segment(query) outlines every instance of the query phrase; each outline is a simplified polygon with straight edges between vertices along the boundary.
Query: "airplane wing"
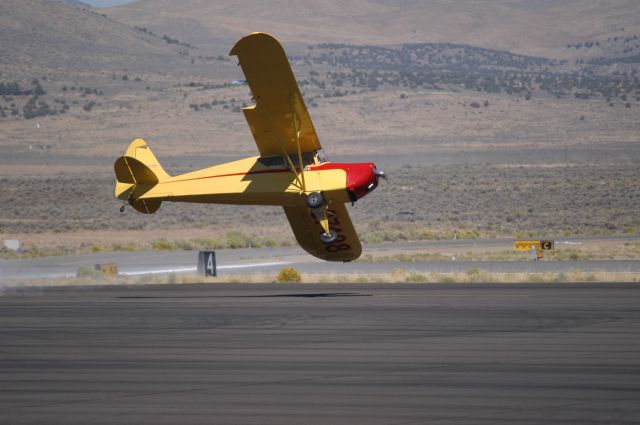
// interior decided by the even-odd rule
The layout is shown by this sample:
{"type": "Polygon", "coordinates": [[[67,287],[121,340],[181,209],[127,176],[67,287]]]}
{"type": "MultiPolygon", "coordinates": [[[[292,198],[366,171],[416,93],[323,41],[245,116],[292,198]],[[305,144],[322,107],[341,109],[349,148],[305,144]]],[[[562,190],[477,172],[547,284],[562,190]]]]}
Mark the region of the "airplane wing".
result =
{"type": "Polygon", "coordinates": [[[263,33],[252,33],[238,41],[229,54],[238,56],[239,61],[254,98],[256,104],[242,109],[261,155],[283,154],[283,148],[287,154],[298,154],[297,139],[300,144],[300,151],[304,153],[321,149],[318,137],[301,95],[286,55],[280,43],[270,35],[263,33]]]}
{"type": "Polygon", "coordinates": [[[362,250],[359,239],[348,213],[345,204],[339,203],[330,205],[327,211],[330,227],[338,233],[337,241],[327,245],[320,241],[320,235],[324,231],[308,207],[303,206],[283,207],[298,242],[307,252],[321,259],[329,261],[349,261],[357,259],[360,255],[362,250]]]}

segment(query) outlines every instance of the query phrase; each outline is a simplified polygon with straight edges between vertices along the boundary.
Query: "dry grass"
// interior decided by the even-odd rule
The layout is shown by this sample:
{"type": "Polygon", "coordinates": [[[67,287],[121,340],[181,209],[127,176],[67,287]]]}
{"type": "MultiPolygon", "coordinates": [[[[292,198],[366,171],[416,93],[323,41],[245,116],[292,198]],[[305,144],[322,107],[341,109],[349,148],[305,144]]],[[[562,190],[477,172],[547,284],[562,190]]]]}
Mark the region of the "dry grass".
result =
{"type": "MultiPolygon", "coordinates": [[[[446,248],[446,252],[438,252],[436,248],[428,251],[392,254],[390,255],[366,254],[357,261],[370,262],[408,262],[443,261],[530,261],[530,254],[526,252],[518,252],[513,249],[506,250],[501,248],[493,249],[482,246],[472,251],[465,247],[457,249],[446,248]]],[[[568,248],[564,246],[559,246],[553,251],[545,251],[545,260],[559,261],[627,260],[636,260],[640,258],[640,243],[636,242],[617,241],[610,242],[606,245],[600,245],[596,242],[594,246],[573,248],[568,248]]]]}
{"type": "MultiPolygon", "coordinates": [[[[492,166],[475,165],[462,168],[436,166],[428,168],[406,167],[387,170],[393,178],[349,210],[364,243],[404,240],[422,240],[508,236],[550,236],[637,233],[640,225],[640,180],[635,166],[575,166],[567,168],[539,167],[523,167],[515,170],[492,166]]],[[[133,243],[137,249],[150,249],[160,241],[167,241],[172,249],[206,246],[228,247],[229,232],[240,230],[243,241],[253,240],[253,246],[290,245],[293,238],[283,213],[279,207],[250,207],[165,203],[155,215],[146,216],[129,209],[123,214],[118,212],[119,202],[112,197],[112,182],[111,178],[65,176],[54,177],[0,177],[0,201],[5,207],[0,217],[0,231],[3,237],[21,239],[25,247],[32,250],[78,251],[109,250],[133,243]]]]}
{"type": "Polygon", "coordinates": [[[205,277],[196,275],[172,273],[136,276],[105,276],[97,272],[90,268],[78,268],[78,276],[70,278],[49,278],[35,279],[5,282],[0,286],[0,294],[4,291],[14,291],[23,288],[30,288],[42,286],[103,286],[159,285],[170,284],[205,284],[228,283],[263,283],[276,282],[276,275],[252,274],[233,276],[205,277]]]}
{"type": "MultiPolygon", "coordinates": [[[[302,274],[300,283],[385,283],[389,284],[400,283],[446,283],[450,284],[463,283],[542,283],[557,284],[575,282],[640,282],[640,273],[630,273],[586,272],[576,269],[566,273],[549,272],[543,273],[489,273],[476,269],[470,269],[463,273],[422,273],[397,267],[390,274],[331,274],[327,275],[307,274],[302,274]]],[[[91,273],[82,277],[29,280],[4,284],[0,289],[0,294],[20,291],[21,289],[45,286],[130,285],[197,284],[238,283],[252,283],[256,284],[277,282],[277,276],[268,274],[253,274],[229,276],[207,277],[180,274],[154,275],[135,277],[106,277],[91,273]]],[[[281,285],[287,285],[292,283],[281,281],[281,285]]]]}
{"type": "Polygon", "coordinates": [[[303,282],[334,283],[464,283],[481,283],[485,282],[498,283],[552,283],[575,282],[640,282],[640,273],[583,272],[577,269],[566,273],[549,272],[543,273],[490,273],[475,269],[470,269],[463,273],[422,273],[397,267],[390,274],[381,274],[369,275],[365,274],[353,275],[303,275],[303,282]]]}

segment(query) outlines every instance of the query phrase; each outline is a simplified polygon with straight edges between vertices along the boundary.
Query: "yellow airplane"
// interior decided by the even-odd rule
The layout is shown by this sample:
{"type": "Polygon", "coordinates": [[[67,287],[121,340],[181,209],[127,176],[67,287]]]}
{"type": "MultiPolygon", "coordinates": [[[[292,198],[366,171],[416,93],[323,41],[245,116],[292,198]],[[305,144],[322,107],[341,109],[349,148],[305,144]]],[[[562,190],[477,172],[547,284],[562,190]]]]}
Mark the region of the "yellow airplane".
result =
{"type": "Polygon", "coordinates": [[[114,168],[117,181],[114,195],[124,202],[120,211],[128,204],[138,211],[147,214],[156,213],[162,201],[250,205],[278,205],[283,207],[298,242],[309,254],[328,261],[349,261],[359,258],[362,248],[344,203],[354,202],[376,188],[379,180],[386,175],[372,163],[331,163],[325,156],[282,46],[276,39],[266,33],[252,33],[238,41],[229,54],[237,56],[253,96],[255,104],[242,109],[257,145],[260,155],[231,162],[172,177],[166,173],[144,140],[135,139],[123,155],[116,160],[114,168]]]}

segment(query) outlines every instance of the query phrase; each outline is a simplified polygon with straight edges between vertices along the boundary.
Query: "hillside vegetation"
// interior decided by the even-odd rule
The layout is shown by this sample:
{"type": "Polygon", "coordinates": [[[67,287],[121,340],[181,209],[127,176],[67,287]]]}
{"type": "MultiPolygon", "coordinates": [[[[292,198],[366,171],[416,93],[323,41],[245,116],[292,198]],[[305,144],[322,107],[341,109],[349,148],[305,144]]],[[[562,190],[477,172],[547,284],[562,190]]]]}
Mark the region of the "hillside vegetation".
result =
{"type": "Polygon", "coordinates": [[[365,241],[486,236],[635,233],[640,229],[640,166],[640,72],[640,5],[630,1],[401,1],[372,0],[300,2],[270,0],[239,5],[235,2],[143,0],[109,10],[44,0],[8,0],[0,3],[0,168],[1,236],[21,239],[26,245],[95,243],[105,247],[143,240],[206,237],[208,246],[227,246],[211,240],[217,237],[235,242],[238,230],[243,240],[266,245],[294,240],[280,208],[164,204],[157,215],[120,214],[113,193],[113,161],[135,137],[145,138],[169,173],[176,174],[256,154],[256,147],[241,111],[253,99],[235,59],[227,54],[237,38],[253,30],[267,30],[282,40],[325,152],[335,161],[374,161],[392,177],[350,210],[365,241]]]}

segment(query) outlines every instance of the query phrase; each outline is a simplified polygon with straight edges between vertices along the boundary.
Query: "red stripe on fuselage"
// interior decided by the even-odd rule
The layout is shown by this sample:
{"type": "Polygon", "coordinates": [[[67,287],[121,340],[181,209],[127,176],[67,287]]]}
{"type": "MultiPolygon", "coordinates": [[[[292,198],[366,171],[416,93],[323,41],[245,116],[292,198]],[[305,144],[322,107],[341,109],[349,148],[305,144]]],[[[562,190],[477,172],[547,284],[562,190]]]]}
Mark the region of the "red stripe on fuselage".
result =
{"type": "MultiPolygon", "coordinates": [[[[174,180],[167,183],[176,182],[181,182],[205,179],[225,177],[236,176],[241,176],[257,174],[279,173],[286,172],[290,172],[291,170],[287,168],[280,169],[276,169],[253,171],[225,174],[206,176],[177,180],[174,180]]],[[[327,163],[319,165],[309,166],[309,170],[305,169],[305,171],[319,171],[328,170],[341,169],[348,173],[349,166],[350,164],[342,164],[327,163]]],[[[298,172],[300,171],[297,167],[296,170],[298,172]]]]}

